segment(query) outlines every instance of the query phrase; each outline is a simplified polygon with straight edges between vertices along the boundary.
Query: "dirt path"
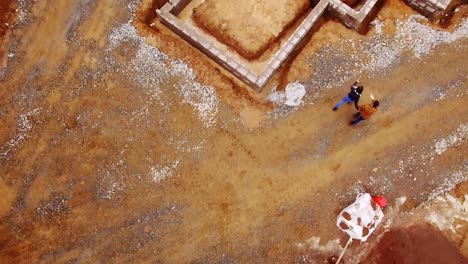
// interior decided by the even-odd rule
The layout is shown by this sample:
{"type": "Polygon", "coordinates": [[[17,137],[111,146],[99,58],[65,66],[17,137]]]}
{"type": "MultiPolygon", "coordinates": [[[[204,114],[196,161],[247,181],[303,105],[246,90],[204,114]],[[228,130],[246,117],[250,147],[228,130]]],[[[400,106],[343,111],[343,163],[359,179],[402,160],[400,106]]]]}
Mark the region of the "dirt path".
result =
{"type": "MultiPolygon", "coordinates": [[[[0,263],[52,262],[183,263],[191,262],[298,263],[323,260],[340,249],[335,239],[346,239],[334,224],[337,211],[350,203],[358,192],[365,189],[385,195],[391,203],[405,195],[413,204],[419,204],[435,193],[467,178],[466,112],[468,41],[466,36],[448,44],[437,45],[419,59],[409,56],[377,73],[369,71],[362,73],[361,81],[366,87],[365,101],[371,91],[381,101],[382,107],[372,119],[351,128],[347,124],[354,111],[352,106],[344,106],[334,113],[331,108],[344,95],[355,76],[344,75],[342,84],[314,77],[309,64],[315,54],[324,58],[323,69],[315,65],[315,73],[342,62],[330,55],[341,52],[342,42],[331,48],[331,53],[321,50],[316,39],[348,37],[372,44],[370,36],[358,36],[333,22],[317,32],[306,47],[290,65],[288,80],[301,79],[309,92],[301,107],[293,109],[265,104],[265,95],[250,95],[227,79],[198,53],[163,30],[145,39],[140,36],[149,28],[137,29],[129,22],[137,7],[137,2],[79,1],[64,0],[51,5],[46,1],[36,2],[15,34],[9,52],[15,54],[1,72],[0,109],[0,191],[5,196],[0,203],[0,263]],[[166,53],[183,61],[177,61],[152,47],[157,45],[166,53]],[[334,245],[329,251],[321,247],[329,241],[334,245]],[[313,245],[314,238],[320,238],[321,246],[313,245]],[[326,81],[332,86],[325,90],[326,81]]],[[[355,59],[364,55],[353,53],[355,59]]]]}

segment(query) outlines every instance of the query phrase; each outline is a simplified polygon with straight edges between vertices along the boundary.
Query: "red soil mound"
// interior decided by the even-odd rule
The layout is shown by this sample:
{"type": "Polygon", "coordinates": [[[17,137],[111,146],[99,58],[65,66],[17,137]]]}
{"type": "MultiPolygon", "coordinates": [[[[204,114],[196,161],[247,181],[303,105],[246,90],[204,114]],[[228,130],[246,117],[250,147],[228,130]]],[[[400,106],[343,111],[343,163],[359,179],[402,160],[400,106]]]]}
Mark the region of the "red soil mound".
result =
{"type": "Polygon", "coordinates": [[[446,237],[442,233],[428,225],[423,225],[419,226],[413,226],[406,228],[395,229],[385,233],[383,237],[370,253],[363,263],[369,263],[388,264],[392,263],[405,264],[417,264],[421,263],[442,264],[452,263],[455,264],[464,264],[468,263],[468,259],[461,254],[454,245],[450,243],[446,237]]]}

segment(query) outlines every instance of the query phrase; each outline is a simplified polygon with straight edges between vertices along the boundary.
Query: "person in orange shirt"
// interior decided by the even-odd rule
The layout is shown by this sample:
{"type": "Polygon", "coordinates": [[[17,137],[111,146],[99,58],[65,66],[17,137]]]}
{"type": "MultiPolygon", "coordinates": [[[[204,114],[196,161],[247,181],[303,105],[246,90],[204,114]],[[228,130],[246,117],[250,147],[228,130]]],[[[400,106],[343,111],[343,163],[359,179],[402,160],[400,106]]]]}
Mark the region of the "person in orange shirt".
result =
{"type": "Polygon", "coordinates": [[[362,121],[367,119],[372,115],[377,112],[377,108],[379,105],[379,101],[373,99],[371,104],[364,105],[359,107],[359,112],[357,112],[354,116],[356,119],[350,122],[350,125],[354,125],[362,121]]]}

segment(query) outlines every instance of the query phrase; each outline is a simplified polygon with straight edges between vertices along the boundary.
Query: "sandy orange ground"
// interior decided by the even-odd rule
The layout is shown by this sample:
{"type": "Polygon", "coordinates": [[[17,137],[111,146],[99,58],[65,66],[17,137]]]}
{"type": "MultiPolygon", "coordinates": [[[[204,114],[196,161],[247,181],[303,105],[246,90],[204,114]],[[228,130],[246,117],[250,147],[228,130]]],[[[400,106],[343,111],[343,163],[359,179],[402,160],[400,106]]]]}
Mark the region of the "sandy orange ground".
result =
{"type": "MultiPolygon", "coordinates": [[[[144,23],[152,19],[141,12],[135,22],[137,33],[131,23],[137,2],[83,1],[62,0],[51,6],[46,1],[37,1],[28,12],[28,18],[13,31],[9,52],[15,54],[1,71],[0,108],[0,243],[0,263],[59,262],[172,263],[275,263],[305,263],[322,262],[339,251],[347,238],[334,224],[338,212],[354,200],[355,194],[364,190],[385,195],[391,204],[385,211],[389,226],[403,215],[395,209],[396,198],[406,196],[405,213],[409,212],[467,177],[467,145],[465,132],[457,132],[468,122],[466,98],[468,41],[466,37],[450,44],[440,45],[419,59],[410,58],[377,73],[363,72],[360,79],[366,87],[366,97],[370,91],[383,102],[379,112],[371,119],[353,128],[346,126],[354,110],[345,105],[336,112],[330,111],[357,76],[351,76],[341,85],[325,89],[312,81],[314,74],[342,62],[345,55],[334,57],[343,45],[339,40],[350,39],[367,43],[372,36],[360,36],[336,22],[326,22],[276,79],[288,82],[298,80],[307,86],[309,96],[299,109],[284,109],[267,102],[266,91],[259,95],[244,89],[222,74],[201,54],[159,25],[153,30],[144,23]],[[456,134],[458,139],[437,155],[435,143],[456,134]],[[321,56],[321,64],[312,64],[315,53],[321,56]],[[192,68],[193,72],[184,65],[169,58],[178,58],[192,68]],[[323,53],[324,43],[332,52],[323,53]],[[156,50],[152,46],[160,48],[168,57],[156,50]]],[[[394,19],[413,12],[398,1],[388,1],[378,18],[389,25],[390,35],[394,19]]],[[[463,227],[455,233],[444,229],[452,244],[464,253],[466,222],[457,220],[463,227]]],[[[379,232],[365,244],[353,243],[345,258],[347,264],[366,247],[376,244],[379,232]]],[[[415,220],[409,216],[408,222],[425,219],[427,212],[415,220]]],[[[153,5],[144,1],[144,9],[153,5]]]]}

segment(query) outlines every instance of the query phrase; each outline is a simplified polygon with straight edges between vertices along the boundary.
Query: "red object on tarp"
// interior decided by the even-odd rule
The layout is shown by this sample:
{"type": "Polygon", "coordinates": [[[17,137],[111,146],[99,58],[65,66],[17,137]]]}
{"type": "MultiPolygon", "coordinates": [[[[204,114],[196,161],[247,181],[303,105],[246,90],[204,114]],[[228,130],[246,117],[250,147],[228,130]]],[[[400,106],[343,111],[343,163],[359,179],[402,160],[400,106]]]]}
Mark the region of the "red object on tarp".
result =
{"type": "Polygon", "coordinates": [[[384,196],[374,196],[372,197],[375,202],[382,208],[386,206],[387,204],[387,202],[384,196]]]}

